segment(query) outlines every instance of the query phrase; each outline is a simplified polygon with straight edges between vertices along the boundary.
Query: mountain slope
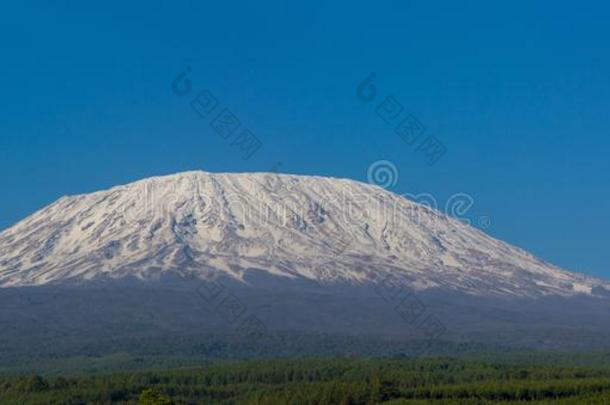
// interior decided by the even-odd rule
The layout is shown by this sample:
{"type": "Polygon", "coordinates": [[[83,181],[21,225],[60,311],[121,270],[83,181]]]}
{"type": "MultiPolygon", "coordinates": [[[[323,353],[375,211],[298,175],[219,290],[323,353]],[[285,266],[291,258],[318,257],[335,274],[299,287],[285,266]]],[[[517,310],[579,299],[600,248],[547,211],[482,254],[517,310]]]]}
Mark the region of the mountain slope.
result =
{"type": "Polygon", "coordinates": [[[605,295],[610,288],[607,283],[587,276],[570,273],[542,261],[524,251],[492,238],[454,219],[377,187],[349,180],[273,174],[214,174],[203,172],[187,172],[174,175],[152,178],[94,193],[62,198],[0,234],[0,287],[84,283],[96,280],[116,280],[133,277],[150,280],[187,275],[208,278],[222,275],[240,281],[255,268],[285,280],[308,279],[324,285],[335,284],[361,285],[376,282],[387,276],[399,277],[415,290],[444,289],[480,296],[538,297],[543,296],[605,295]]]}

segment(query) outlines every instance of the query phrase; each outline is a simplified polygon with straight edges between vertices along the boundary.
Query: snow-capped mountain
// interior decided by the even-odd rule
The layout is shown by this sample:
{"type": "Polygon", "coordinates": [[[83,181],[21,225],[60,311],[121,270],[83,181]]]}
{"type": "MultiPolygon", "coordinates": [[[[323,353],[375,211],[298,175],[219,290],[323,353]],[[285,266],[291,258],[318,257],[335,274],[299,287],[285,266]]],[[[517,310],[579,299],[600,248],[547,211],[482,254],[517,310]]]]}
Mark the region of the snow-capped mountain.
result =
{"type": "Polygon", "coordinates": [[[517,296],[522,297],[590,295],[605,294],[610,288],[606,282],[560,269],[541,260],[524,251],[492,238],[462,222],[375,186],[342,179],[262,173],[246,174],[215,174],[197,171],[146,179],[105,191],[62,198],[0,234],[0,287],[89,282],[93,280],[118,280],[128,277],[152,280],[185,275],[207,278],[221,275],[242,281],[252,269],[262,270],[281,279],[311,279],[322,285],[337,283],[360,285],[377,282],[387,276],[401,278],[416,290],[447,289],[479,296],[517,296]]]}

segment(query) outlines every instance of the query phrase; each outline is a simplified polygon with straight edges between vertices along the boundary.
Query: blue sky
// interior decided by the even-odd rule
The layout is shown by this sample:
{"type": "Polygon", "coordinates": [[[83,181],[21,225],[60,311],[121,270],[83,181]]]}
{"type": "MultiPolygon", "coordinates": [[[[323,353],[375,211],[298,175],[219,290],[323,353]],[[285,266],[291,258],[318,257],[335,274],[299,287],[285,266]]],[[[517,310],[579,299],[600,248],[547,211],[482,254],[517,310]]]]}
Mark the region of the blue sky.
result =
{"type": "Polygon", "coordinates": [[[105,2],[96,7],[75,2],[24,2],[3,6],[0,23],[2,105],[0,111],[0,226],[2,230],[62,195],[88,192],[150,176],[195,169],[229,172],[268,171],[282,163],[279,171],[366,179],[368,165],[379,160],[393,161],[400,173],[394,192],[431,193],[441,201],[458,192],[469,193],[476,201],[468,216],[491,218],[487,232],[568,269],[610,278],[609,152],[610,108],[610,7],[602,2],[526,1],[507,2],[471,1],[460,2],[317,2],[105,2]],[[188,106],[192,96],[206,89],[217,99],[219,108],[227,108],[262,142],[262,147],[248,160],[188,106]],[[433,166],[427,164],[425,155],[402,141],[376,113],[376,105],[391,95],[447,148],[445,155],[433,166]],[[356,87],[373,71],[378,99],[366,104],[356,96],[356,87]],[[172,93],[172,80],[188,67],[192,91],[187,97],[172,93]]]}

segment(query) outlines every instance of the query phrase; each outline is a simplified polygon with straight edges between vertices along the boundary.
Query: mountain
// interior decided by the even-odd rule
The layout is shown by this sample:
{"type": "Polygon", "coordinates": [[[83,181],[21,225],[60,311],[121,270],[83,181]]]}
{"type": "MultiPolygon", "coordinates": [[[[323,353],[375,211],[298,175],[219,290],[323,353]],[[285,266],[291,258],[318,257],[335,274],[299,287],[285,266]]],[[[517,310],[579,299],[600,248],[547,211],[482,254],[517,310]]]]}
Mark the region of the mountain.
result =
{"type": "Polygon", "coordinates": [[[264,339],[267,346],[247,349],[257,355],[302,355],[305,346],[309,353],[345,355],[344,348],[351,347],[360,354],[406,353],[406,342],[434,340],[445,352],[453,344],[543,347],[605,347],[610,336],[610,285],[607,281],[565,271],[444,214],[372,185],[344,179],[263,173],[243,174],[215,174],[197,171],[147,179],[99,192],[62,198],[0,233],[0,340],[0,357],[29,356],[88,355],[152,347],[153,354],[176,350],[213,356],[240,353],[261,339],[234,343],[235,334],[244,338],[244,323],[254,320],[269,333],[291,334],[289,340],[264,339]]]}
{"type": "Polygon", "coordinates": [[[375,186],[342,179],[272,174],[215,174],[196,171],[152,178],[90,194],[64,197],[0,234],[0,285],[5,287],[84,282],[131,277],[157,280],[165,276],[189,274],[204,278],[220,274],[242,281],[250,269],[259,269],[285,279],[305,278],[324,284],[335,283],[362,284],[390,276],[404,279],[414,289],[442,288],[482,296],[596,295],[608,288],[608,282],[564,271],[539,259],[524,251],[492,238],[461,222],[375,186]]]}

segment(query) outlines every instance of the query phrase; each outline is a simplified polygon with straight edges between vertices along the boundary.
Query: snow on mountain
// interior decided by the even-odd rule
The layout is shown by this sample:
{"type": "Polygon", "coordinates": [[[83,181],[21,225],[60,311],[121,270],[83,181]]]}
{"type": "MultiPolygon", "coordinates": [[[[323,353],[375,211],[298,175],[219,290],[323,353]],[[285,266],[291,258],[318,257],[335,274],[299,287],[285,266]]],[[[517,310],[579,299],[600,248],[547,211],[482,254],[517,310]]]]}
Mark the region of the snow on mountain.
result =
{"type": "Polygon", "coordinates": [[[250,269],[263,270],[287,280],[302,277],[324,284],[336,283],[365,284],[391,276],[400,278],[416,289],[442,288],[483,296],[509,296],[536,297],[550,295],[593,295],[610,290],[608,283],[589,277],[564,271],[539,259],[524,251],[492,238],[459,221],[375,186],[342,179],[262,173],[246,174],[216,174],[197,171],[146,179],[105,191],[62,198],[0,234],[0,287],[87,282],[92,280],[119,279],[130,276],[151,280],[173,275],[195,275],[202,278],[224,275],[241,281],[250,269]]]}

